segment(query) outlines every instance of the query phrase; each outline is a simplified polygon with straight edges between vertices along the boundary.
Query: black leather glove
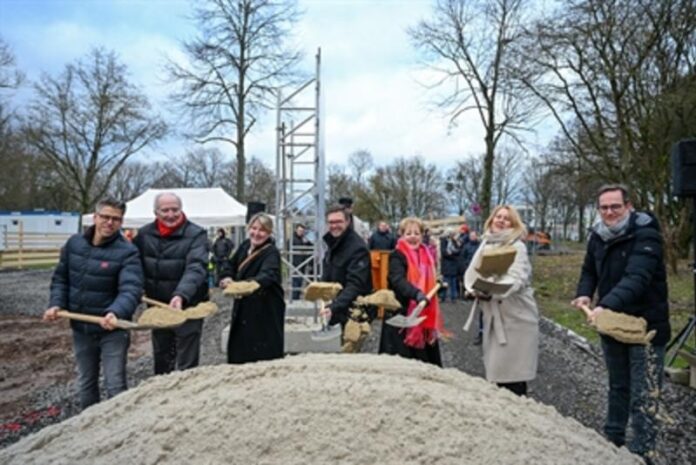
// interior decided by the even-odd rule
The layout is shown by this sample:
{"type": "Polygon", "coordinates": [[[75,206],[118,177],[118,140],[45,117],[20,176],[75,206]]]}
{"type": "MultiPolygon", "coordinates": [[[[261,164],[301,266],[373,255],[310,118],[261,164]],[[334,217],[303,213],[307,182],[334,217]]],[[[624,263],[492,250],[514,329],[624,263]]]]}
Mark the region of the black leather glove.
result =
{"type": "Polygon", "coordinates": [[[425,294],[421,291],[418,291],[417,295],[415,300],[419,303],[423,301],[429,302],[429,300],[425,294]]]}

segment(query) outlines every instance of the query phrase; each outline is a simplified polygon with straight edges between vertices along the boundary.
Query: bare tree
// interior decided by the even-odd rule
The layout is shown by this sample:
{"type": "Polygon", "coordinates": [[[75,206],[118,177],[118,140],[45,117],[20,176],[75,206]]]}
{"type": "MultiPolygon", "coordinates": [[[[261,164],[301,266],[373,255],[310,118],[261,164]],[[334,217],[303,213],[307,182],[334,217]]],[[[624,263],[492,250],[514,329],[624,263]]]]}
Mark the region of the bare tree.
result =
{"type": "Polygon", "coordinates": [[[128,161],[121,166],[114,176],[109,189],[110,196],[126,201],[136,197],[152,186],[155,181],[155,173],[157,173],[156,164],[147,164],[140,162],[132,161],[128,161]]]}
{"type": "Polygon", "coordinates": [[[354,181],[356,182],[358,186],[362,186],[364,180],[367,176],[374,165],[373,157],[369,151],[364,149],[360,149],[350,154],[348,158],[348,166],[350,167],[354,181]]]}
{"type": "Polygon", "coordinates": [[[24,77],[23,73],[17,69],[15,57],[9,45],[0,36],[0,90],[5,89],[14,89],[18,87],[22,81],[24,77]]]}
{"type": "Polygon", "coordinates": [[[167,66],[168,73],[179,88],[172,94],[172,99],[190,119],[192,134],[198,142],[223,141],[231,144],[236,149],[236,198],[245,202],[246,137],[277,87],[290,80],[301,55],[285,43],[298,16],[295,0],[207,0],[197,5],[195,20],[200,32],[199,37],[182,44],[190,63],[180,64],[170,60],[167,66]]]}
{"type": "Polygon", "coordinates": [[[445,183],[445,187],[450,204],[454,204],[459,214],[466,214],[474,205],[478,205],[479,197],[481,190],[482,168],[482,157],[469,157],[468,159],[457,161],[455,166],[448,171],[445,183]]]}
{"type": "Polygon", "coordinates": [[[537,109],[535,101],[529,98],[529,91],[519,84],[516,74],[522,68],[513,64],[515,57],[509,53],[514,45],[522,36],[525,11],[530,11],[526,0],[494,0],[486,2],[475,0],[438,0],[431,20],[421,22],[409,32],[416,46],[424,51],[434,70],[441,76],[435,87],[440,88],[445,84],[450,85],[447,95],[437,103],[442,107],[449,110],[451,124],[455,124],[457,119],[466,112],[473,111],[478,115],[485,131],[485,151],[480,199],[484,217],[488,214],[492,198],[492,189],[495,152],[500,139],[505,135],[519,142],[518,133],[531,123],[530,119],[537,109]]]}
{"type": "MultiPolygon", "coordinates": [[[[265,203],[268,210],[272,212],[275,207],[275,175],[273,170],[256,157],[252,157],[247,164],[246,168],[245,183],[245,190],[248,201],[257,201],[265,203]]],[[[226,164],[221,187],[231,193],[236,192],[235,180],[237,179],[236,172],[237,166],[235,161],[226,164]]]]}
{"type": "Polygon", "coordinates": [[[333,163],[328,165],[327,170],[327,185],[328,193],[327,198],[330,204],[336,204],[341,197],[351,197],[354,190],[354,182],[350,175],[345,172],[345,168],[338,164],[333,163]]]}
{"type": "Polygon", "coordinates": [[[163,137],[166,131],[164,123],[158,118],[150,115],[150,106],[145,96],[128,80],[126,67],[118,62],[114,53],[95,48],[85,59],[66,66],[62,74],[56,77],[45,74],[35,86],[36,94],[31,104],[24,125],[27,143],[40,155],[45,158],[65,186],[69,186],[69,194],[75,206],[87,212],[108,189],[111,181],[121,166],[132,156],[163,137]]]}
{"type": "Polygon", "coordinates": [[[443,177],[434,164],[426,164],[422,158],[418,157],[411,158],[399,158],[389,165],[377,168],[369,178],[365,190],[361,192],[355,210],[358,215],[370,221],[385,219],[394,224],[406,216],[415,216],[423,218],[442,216],[446,209],[446,201],[443,177]]]}

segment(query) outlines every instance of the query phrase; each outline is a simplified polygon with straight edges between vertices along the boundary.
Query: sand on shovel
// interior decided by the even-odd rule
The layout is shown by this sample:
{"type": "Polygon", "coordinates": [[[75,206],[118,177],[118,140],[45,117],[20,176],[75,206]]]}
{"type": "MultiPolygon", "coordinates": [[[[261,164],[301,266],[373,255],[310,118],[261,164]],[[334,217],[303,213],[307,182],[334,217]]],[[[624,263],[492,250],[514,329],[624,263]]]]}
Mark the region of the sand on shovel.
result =
{"type": "Polygon", "coordinates": [[[212,464],[374,464],[597,465],[639,465],[643,462],[623,448],[619,449],[579,422],[561,416],[555,409],[512,394],[455,369],[445,369],[393,356],[320,354],[295,356],[269,362],[210,366],[154,377],[137,387],[87,409],[79,415],[26,438],[0,452],[0,464],[176,464],[189,463],[212,464]]]}
{"type": "Polygon", "coordinates": [[[359,296],[356,300],[357,305],[372,305],[384,308],[390,310],[396,310],[401,308],[401,303],[397,300],[393,291],[385,289],[381,289],[367,296],[359,296]]]}
{"type": "Polygon", "coordinates": [[[236,298],[243,297],[251,294],[261,287],[258,282],[251,280],[247,281],[234,281],[228,284],[223,291],[223,295],[230,295],[236,298]]]}
{"type": "Polygon", "coordinates": [[[609,336],[621,342],[629,344],[648,344],[652,339],[656,333],[654,330],[647,332],[647,322],[645,319],[606,309],[597,315],[594,324],[598,332],[609,336]]]}
{"type": "Polygon", "coordinates": [[[149,326],[157,328],[162,326],[162,328],[179,326],[185,322],[186,318],[182,312],[156,306],[146,308],[136,322],[142,326],[149,326]]]}
{"type": "Polygon", "coordinates": [[[183,311],[186,318],[189,319],[202,319],[217,313],[218,307],[216,303],[208,301],[202,302],[197,305],[193,307],[188,308],[183,311]]]}

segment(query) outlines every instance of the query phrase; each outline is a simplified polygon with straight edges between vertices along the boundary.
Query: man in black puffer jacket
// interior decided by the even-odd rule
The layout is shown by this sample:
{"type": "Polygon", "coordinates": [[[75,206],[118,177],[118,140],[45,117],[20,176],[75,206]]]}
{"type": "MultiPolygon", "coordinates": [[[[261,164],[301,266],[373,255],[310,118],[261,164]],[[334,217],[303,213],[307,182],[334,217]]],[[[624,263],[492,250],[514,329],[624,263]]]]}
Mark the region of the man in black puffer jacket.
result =
{"type": "Polygon", "coordinates": [[[358,296],[368,295],[372,290],[370,257],[366,244],[354,230],[349,228],[349,215],[342,206],[330,207],[327,213],[327,221],[329,232],[324,235],[323,239],[328,247],[323,263],[322,282],[338,282],[344,287],[332,302],[322,310],[322,314],[330,317],[330,324],[341,323],[344,327],[348,319],[348,313],[351,305],[358,296]]]}
{"type": "MultiPolygon", "coordinates": [[[[148,297],[164,302],[177,309],[182,309],[196,305],[208,299],[207,269],[208,251],[208,243],[206,231],[199,226],[188,221],[182,209],[181,199],[173,193],[164,192],[156,196],[154,205],[156,220],[140,228],[134,242],[140,252],[145,278],[145,292],[148,297]]],[[[184,324],[172,330],[153,330],[152,334],[155,374],[169,373],[175,369],[182,370],[198,366],[199,360],[202,320],[187,320],[184,324]]]]}
{"type": "Polygon", "coordinates": [[[628,419],[632,418],[633,437],[627,448],[649,460],[655,448],[656,428],[655,412],[648,408],[648,393],[661,385],[665,347],[670,337],[667,285],[660,228],[656,219],[650,214],[632,211],[626,188],[620,185],[609,185],[601,188],[598,194],[598,203],[601,219],[592,229],[577,291],[577,297],[572,303],[576,306],[588,306],[597,290],[598,302],[590,318],[607,309],[643,318],[647,321],[648,330],[657,330],[650,350],[639,344],[625,344],[603,334],[602,345],[609,376],[608,416],[604,428],[605,436],[617,446],[624,446],[628,419]]]}
{"type": "Polygon", "coordinates": [[[93,226],[87,229],[84,234],[73,235],[61,250],[60,260],[52,277],[49,308],[44,314],[44,320],[51,321],[57,320],[59,309],[100,317],[99,324],[71,321],[80,395],[80,404],[83,409],[100,401],[99,378],[100,362],[103,366],[106,393],[111,397],[127,389],[126,372],[126,363],[130,337],[129,332],[116,328],[117,319],[131,320],[140,300],[143,284],[143,276],[137,249],[120,234],[120,228],[125,210],[125,203],[112,199],[104,199],[97,204],[93,226]]]}

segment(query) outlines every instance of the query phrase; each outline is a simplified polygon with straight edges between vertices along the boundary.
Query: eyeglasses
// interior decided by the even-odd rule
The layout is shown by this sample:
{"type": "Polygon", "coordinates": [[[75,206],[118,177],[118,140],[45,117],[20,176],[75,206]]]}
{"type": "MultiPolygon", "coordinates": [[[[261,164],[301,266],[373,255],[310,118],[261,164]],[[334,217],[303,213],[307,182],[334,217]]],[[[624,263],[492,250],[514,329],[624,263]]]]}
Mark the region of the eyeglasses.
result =
{"type": "Polygon", "coordinates": [[[625,205],[626,204],[622,204],[616,203],[618,204],[602,205],[599,206],[599,210],[603,212],[607,212],[610,210],[614,212],[616,212],[622,209],[625,205]]]}
{"type": "Polygon", "coordinates": [[[106,222],[120,223],[123,219],[123,217],[107,215],[99,213],[97,213],[97,216],[101,219],[106,222]]]}

